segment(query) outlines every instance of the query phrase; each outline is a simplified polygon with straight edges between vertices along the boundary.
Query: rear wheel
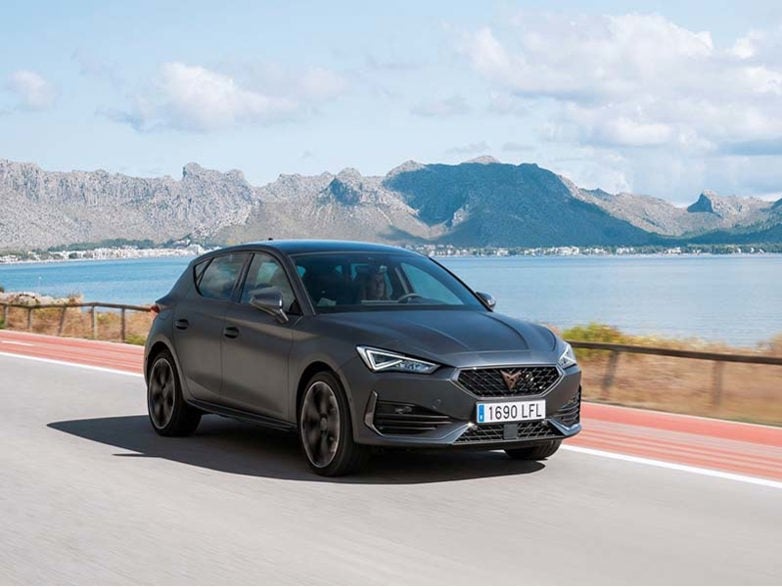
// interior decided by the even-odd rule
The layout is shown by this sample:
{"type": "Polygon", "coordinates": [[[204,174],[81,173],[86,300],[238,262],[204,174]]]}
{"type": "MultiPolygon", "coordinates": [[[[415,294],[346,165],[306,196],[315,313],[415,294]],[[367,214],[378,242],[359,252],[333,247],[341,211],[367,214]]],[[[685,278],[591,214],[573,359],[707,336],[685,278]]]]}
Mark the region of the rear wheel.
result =
{"type": "Polygon", "coordinates": [[[528,447],[508,449],[505,449],[506,454],[513,459],[522,460],[541,460],[552,456],[559,448],[561,444],[561,440],[552,440],[542,444],[528,447]]]}
{"type": "Polygon", "coordinates": [[[355,472],[365,463],[368,456],[367,448],[354,442],[349,407],[345,393],[340,383],[331,373],[321,372],[312,377],[308,383],[301,402],[299,421],[299,436],[306,457],[311,469],[319,475],[328,476],[339,476],[355,472]]]}
{"type": "Polygon", "coordinates": [[[154,358],[148,380],[147,388],[148,412],[150,420],[155,431],[162,436],[186,436],[192,434],[196,429],[201,419],[201,412],[184,402],[180,383],[173,358],[168,351],[163,351],[154,358]]]}

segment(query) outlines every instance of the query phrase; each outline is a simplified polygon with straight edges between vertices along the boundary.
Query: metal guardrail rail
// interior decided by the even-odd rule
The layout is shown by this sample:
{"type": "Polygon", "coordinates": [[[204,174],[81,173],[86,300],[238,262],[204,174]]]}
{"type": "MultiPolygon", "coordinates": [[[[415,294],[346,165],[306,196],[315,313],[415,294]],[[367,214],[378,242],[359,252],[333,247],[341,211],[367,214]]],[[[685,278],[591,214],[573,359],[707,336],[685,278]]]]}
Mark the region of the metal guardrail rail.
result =
{"type": "MultiPolygon", "coordinates": [[[[721,405],[723,393],[723,371],[725,363],[760,364],[782,366],[782,357],[729,353],[722,353],[609,343],[578,341],[572,339],[569,343],[576,349],[583,349],[605,351],[610,353],[602,384],[602,392],[607,398],[614,381],[619,358],[622,353],[652,355],[710,361],[714,362],[712,403],[715,407],[721,405]]],[[[126,341],[126,311],[151,312],[151,306],[146,306],[98,302],[29,305],[20,303],[0,302],[3,309],[3,322],[7,325],[9,308],[20,308],[27,311],[27,330],[31,332],[33,323],[33,312],[40,309],[61,308],[58,335],[62,335],[65,323],[66,312],[70,308],[89,308],[91,316],[92,337],[97,339],[97,308],[116,309],[120,310],[121,318],[120,339],[126,341]]]]}
{"type": "Polygon", "coordinates": [[[57,335],[62,336],[65,324],[66,313],[69,308],[90,308],[91,319],[92,338],[97,339],[98,332],[96,308],[119,309],[121,314],[120,331],[120,339],[124,342],[126,341],[127,311],[150,312],[152,307],[146,306],[98,302],[52,304],[39,304],[31,305],[18,303],[0,302],[3,309],[3,323],[7,325],[9,308],[20,308],[27,311],[27,331],[32,331],[34,310],[57,308],[61,309],[61,311],[57,335]]]}
{"type": "Polygon", "coordinates": [[[710,361],[714,362],[712,402],[713,406],[717,407],[721,405],[723,396],[723,372],[725,363],[761,364],[782,366],[782,357],[729,353],[723,353],[639,346],[634,345],[578,341],[567,341],[576,349],[602,350],[610,352],[608,362],[602,383],[603,396],[607,398],[614,381],[620,353],[652,355],[710,361]]]}

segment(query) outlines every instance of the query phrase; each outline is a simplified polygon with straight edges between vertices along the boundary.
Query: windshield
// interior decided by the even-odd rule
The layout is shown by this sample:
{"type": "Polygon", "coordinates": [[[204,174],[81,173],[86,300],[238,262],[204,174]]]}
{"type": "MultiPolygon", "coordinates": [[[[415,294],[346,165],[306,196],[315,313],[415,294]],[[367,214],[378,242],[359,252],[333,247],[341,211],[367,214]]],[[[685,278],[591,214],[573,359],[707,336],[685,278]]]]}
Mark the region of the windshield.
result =
{"type": "Polygon", "coordinates": [[[349,252],[345,253],[321,253],[294,255],[293,259],[298,273],[314,307],[320,312],[333,312],[378,309],[447,308],[462,309],[466,307],[483,309],[482,305],[470,291],[449,273],[429,258],[410,254],[349,252]]]}

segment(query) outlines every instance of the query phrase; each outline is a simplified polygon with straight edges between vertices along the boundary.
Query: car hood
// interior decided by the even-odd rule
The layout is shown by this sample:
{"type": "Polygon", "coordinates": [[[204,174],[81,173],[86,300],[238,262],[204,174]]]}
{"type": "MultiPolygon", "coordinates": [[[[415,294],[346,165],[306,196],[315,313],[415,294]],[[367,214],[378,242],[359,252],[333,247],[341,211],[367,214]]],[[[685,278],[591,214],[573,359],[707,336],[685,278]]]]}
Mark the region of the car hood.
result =
{"type": "Polygon", "coordinates": [[[375,346],[458,367],[526,363],[549,363],[556,360],[554,354],[556,339],[551,331],[539,325],[495,313],[476,310],[412,310],[408,311],[371,311],[319,315],[323,324],[340,330],[349,329],[349,337],[358,345],[375,346]]]}

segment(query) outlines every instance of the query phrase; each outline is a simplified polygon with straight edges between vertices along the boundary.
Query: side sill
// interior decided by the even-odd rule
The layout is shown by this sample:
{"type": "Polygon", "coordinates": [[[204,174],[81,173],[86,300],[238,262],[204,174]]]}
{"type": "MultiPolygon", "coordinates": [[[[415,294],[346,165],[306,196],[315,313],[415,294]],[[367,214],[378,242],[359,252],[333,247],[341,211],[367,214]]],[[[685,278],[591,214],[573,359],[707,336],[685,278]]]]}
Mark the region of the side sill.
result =
{"type": "Polygon", "coordinates": [[[190,400],[188,403],[205,412],[232,418],[251,423],[278,430],[289,431],[296,431],[296,425],[286,421],[252,412],[232,408],[218,404],[197,400],[190,400]]]}

